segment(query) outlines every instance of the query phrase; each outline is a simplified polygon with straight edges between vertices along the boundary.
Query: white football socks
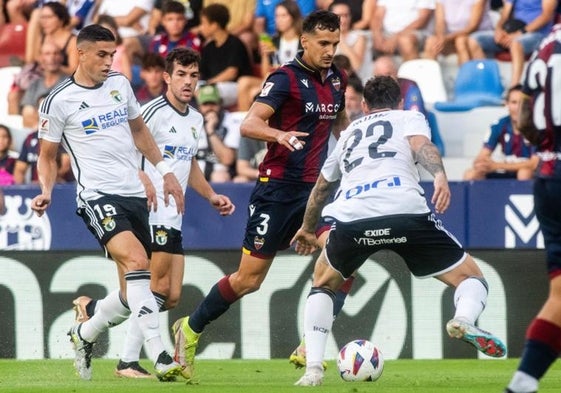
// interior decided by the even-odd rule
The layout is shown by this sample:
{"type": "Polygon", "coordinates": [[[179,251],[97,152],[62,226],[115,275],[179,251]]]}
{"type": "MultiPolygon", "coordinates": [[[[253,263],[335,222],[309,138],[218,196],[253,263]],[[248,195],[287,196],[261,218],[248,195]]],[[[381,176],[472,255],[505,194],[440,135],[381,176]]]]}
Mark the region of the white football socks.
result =
{"type": "Polygon", "coordinates": [[[323,371],[322,361],[324,356],[327,339],[332,327],[333,321],[333,299],[327,293],[321,292],[316,292],[308,296],[305,307],[304,326],[304,331],[306,343],[306,370],[319,370],[323,371]]]}
{"type": "Polygon", "coordinates": [[[85,340],[89,342],[94,342],[100,334],[106,330],[110,326],[118,325],[128,318],[130,314],[130,310],[123,302],[121,298],[119,289],[116,289],[108,294],[106,297],[96,302],[95,314],[87,321],[82,324],[80,330],[80,336],[85,340]]]}
{"type": "Polygon", "coordinates": [[[461,282],[457,287],[454,294],[454,303],[456,307],[454,318],[462,319],[471,324],[475,324],[475,322],[484,309],[486,304],[488,294],[488,290],[481,280],[474,277],[469,277],[461,282]]]}

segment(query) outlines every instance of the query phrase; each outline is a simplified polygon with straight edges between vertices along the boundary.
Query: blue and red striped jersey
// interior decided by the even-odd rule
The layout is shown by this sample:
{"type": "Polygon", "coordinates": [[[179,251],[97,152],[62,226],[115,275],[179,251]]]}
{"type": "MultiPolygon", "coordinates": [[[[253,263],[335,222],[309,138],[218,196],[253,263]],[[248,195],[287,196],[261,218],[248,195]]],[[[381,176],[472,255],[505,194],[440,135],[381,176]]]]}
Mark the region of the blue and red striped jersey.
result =
{"type": "Polygon", "coordinates": [[[535,152],[535,148],[525,138],[522,134],[514,132],[510,116],[505,116],[498,120],[499,121],[491,126],[491,133],[484,143],[485,147],[492,151],[499,145],[501,146],[502,152],[505,156],[514,156],[520,158],[530,158],[535,152]]]}
{"type": "Polygon", "coordinates": [[[286,131],[298,131],[310,133],[307,137],[302,138],[306,143],[303,149],[292,152],[277,143],[268,143],[268,151],[259,168],[261,178],[265,178],[293,182],[315,182],[320,172],[321,167],[327,156],[329,136],[339,112],[344,111],[345,106],[344,95],[347,84],[347,77],[334,66],[329,70],[326,78],[323,82],[319,72],[303,62],[300,53],[290,62],[280,67],[271,74],[265,82],[261,92],[256,99],[257,102],[270,106],[274,112],[269,121],[269,126],[286,131]]]}

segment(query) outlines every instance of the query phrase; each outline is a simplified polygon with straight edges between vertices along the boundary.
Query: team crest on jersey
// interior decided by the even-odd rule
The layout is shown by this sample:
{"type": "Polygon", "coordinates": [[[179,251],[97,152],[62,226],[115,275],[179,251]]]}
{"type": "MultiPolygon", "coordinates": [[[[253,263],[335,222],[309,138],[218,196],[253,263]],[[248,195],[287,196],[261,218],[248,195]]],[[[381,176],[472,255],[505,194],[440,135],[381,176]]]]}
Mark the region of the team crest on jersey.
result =
{"type": "Polygon", "coordinates": [[[121,103],[123,100],[121,95],[119,91],[117,90],[112,90],[110,93],[111,97],[118,103],[121,103]]]}
{"type": "Polygon", "coordinates": [[[339,77],[334,77],[332,80],[332,84],[336,91],[339,91],[341,87],[341,81],[339,77]]]}
{"type": "Polygon", "coordinates": [[[263,87],[260,94],[261,97],[265,97],[267,96],[274,85],[274,83],[272,82],[266,82],[263,87]]]}
{"type": "Polygon", "coordinates": [[[194,139],[198,139],[198,135],[197,131],[195,127],[191,127],[191,131],[194,139]]]}
{"type": "Polygon", "coordinates": [[[41,117],[39,123],[39,132],[44,133],[48,133],[49,131],[49,121],[47,118],[41,117]]]}
{"type": "Polygon", "coordinates": [[[96,132],[99,131],[99,126],[95,118],[91,118],[93,119],[88,119],[84,121],[82,121],[82,125],[86,134],[91,134],[96,132]]]}
{"type": "Polygon", "coordinates": [[[168,239],[168,235],[166,231],[162,230],[157,230],[155,236],[155,241],[158,245],[162,246],[166,244],[167,244],[168,239]]]}
{"type": "Polygon", "coordinates": [[[265,242],[265,239],[261,237],[255,236],[254,239],[254,248],[255,246],[256,250],[260,250],[263,246],[265,242]]]}
{"type": "Polygon", "coordinates": [[[105,230],[105,231],[110,232],[116,228],[116,224],[113,218],[111,217],[106,217],[102,220],[102,224],[105,230]]]}

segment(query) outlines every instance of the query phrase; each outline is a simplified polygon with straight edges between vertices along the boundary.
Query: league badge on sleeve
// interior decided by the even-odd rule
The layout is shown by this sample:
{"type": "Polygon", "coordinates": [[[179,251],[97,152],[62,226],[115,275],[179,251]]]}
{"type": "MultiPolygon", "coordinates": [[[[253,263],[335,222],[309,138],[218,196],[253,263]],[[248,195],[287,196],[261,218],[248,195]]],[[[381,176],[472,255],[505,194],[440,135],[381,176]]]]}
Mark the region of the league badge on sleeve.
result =
{"type": "Polygon", "coordinates": [[[49,119],[44,117],[41,117],[39,123],[39,132],[42,134],[47,134],[49,131],[49,119]]]}
{"type": "Polygon", "coordinates": [[[274,83],[272,82],[266,82],[263,87],[260,94],[261,97],[267,97],[271,89],[274,85],[274,83]]]}

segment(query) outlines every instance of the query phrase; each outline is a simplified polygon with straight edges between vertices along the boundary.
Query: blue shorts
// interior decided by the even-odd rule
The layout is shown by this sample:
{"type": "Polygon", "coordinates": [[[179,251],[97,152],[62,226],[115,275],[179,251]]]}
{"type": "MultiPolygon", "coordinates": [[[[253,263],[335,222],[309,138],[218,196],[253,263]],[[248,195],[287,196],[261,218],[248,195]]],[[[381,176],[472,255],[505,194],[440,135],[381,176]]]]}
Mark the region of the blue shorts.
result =
{"type": "Polygon", "coordinates": [[[249,213],[243,245],[243,251],[259,258],[271,258],[280,250],[290,247],[290,241],[296,232],[301,226],[307,202],[314,183],[289,183],[270,180],[266,182],[258,181],[252,192],[249,203],[249,213]]]}
{"type": "MultiPolygon", "coordinates": [[[[478,31],[471,34],[470,37],[477,41],[477,42],[485,54],[494,54],[501,52],[508,51],[508,49],[497,44],[494,39],[494,31],[478,31]]],[[[514,40],[518,41],[522,45],[525,55],[531,54],[537,47],[545,35],[538,32],[528,32],[520,35],[514,40]]]]}
{"type": "Polygon", "coordinates": [[[325,249],[327,259],[332,267],[341,273],[344,278],[349,278],[370,256],[378,251],[385,250],[393,251],[402,257],[412,274],[418,277],[428,277],[441,274],[451,269],[465,259],[465,251],[457,240],[442,225],[441,220],[436,220],[432,213],[418,215],[396,215],[385,217],[381,217],[347,223],[336,221],[330,232],[325,249]]]}
{"type": "Polygon", "coordinates": [[[561,275],[561,210],[559,206],[561,191],[561,179],[553,179],[535,178],[533,188],[534,196],[534,207],[544,239],[546,251],[548,272],[551,278],[561,275]]]}
{"type": "Polygon", "coordinates": [[[131,231],[142,244],[148,256],[151,257],[150,238],[150,232],[148,219],[149,215],[146,198],[132,197],[125,197],[117,195],[105,195],[95,200],[86,201],[86,206],[77,210],[77,214],[82,217],[88,228],[105,250],[109,258],[110,256],[105,246],[112,237],[121,232],[127,231],[131,231]]]}

